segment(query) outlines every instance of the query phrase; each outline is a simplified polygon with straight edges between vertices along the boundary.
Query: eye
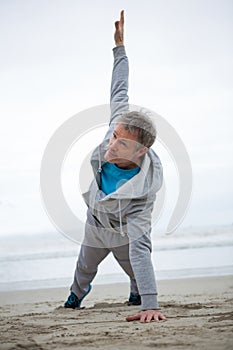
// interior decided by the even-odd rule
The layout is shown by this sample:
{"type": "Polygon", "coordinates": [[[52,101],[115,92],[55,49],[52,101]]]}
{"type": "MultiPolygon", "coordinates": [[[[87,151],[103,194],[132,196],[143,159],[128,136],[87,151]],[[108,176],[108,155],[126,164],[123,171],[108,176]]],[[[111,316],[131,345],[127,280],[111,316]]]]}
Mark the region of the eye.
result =
{"type": "Polygon", "coordinates": [[[126,142],[121,140],[120,143],[122,146],[127,147],[127,143],[126,142]]]}
{"type": "Polygon", "coordinates": [[[115,133],[112,134],[112,135],[115,140],[117,137],[115,133]]]}

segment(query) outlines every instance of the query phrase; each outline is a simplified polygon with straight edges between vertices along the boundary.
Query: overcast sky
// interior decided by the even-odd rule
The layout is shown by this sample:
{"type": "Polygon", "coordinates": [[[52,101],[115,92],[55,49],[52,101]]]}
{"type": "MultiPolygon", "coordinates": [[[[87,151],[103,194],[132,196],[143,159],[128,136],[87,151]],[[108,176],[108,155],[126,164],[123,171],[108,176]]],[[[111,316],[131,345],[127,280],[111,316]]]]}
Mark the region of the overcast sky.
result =
{"type": "MultiPolygon", "coordinates": [[[[167,120],[181,137],[188,151],[193,166],[193,194],[189,210],[182,226],[195,226],[232,224],[233,173],[232,156],[233,145],[232,136],[232,118],[233,114],[232,89],[233,74],[232,70],[233,54],[232,40],[233,28],[232,22],[233,4],[232,0],[161,0],[129,1],[100,0],[96,1],[54,0],[0,0],[0,41],[1,45],[0,64],[0,111],[1,119],[0,138],[1,156],[0,219],[1,233],[54,230],[42,207],[39,188],[39,175],[41,158],[50,137],[61,124],[78,112],[96,105],[108,103],[111,77],[114,22],[118,17],[121,9],[125,9],[125,43],[130,64],[129,93],[130,103],[146,107],[153,110],[167,120]]],[[[164,163],[167,188],[167,204],[159,226],[165,228],[177,196],[177,175],[170,159],[170,165],[165,151],[158,143],[157,149],[164,163]]]]}

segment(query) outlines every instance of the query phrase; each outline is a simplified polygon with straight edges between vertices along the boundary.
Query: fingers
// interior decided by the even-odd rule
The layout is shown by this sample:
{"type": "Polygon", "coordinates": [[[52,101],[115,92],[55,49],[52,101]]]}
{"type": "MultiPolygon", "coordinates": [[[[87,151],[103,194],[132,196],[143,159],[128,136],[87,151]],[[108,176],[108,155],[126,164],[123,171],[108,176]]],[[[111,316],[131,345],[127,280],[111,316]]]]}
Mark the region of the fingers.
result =
{"type": "Polygon", "coordinates": [[[140,319],[141,315],[140,313],[136,313],[138,314],[128,316],[126,317],[126,321],[128,321],[128,322],[140,319]]]}
{"type": "Polygon", "coordinates": [[[140,322],[145,323],[143,322],[150,323],[153,318],[153,314],[142,314],[141,319],[140,317],[140,322]]]}
{"type": "Polygon", "coordinates": [[[154,321],[159,322],[159,320],[163,320],[166,321],[167,319],[162,313],[158,312],[141,312],[134,315],[130,315],[126,317],[126,321],[130,322],[131,321],[140,320],[141,323],[145,323],[143,322],[149,323],[154,320],[154,321]]]}
{"type": "Polygon", "coordinates": [[[121,24],[124,24],[124,10],[122,10],[120,14],[120,20],[121,24]]]}
{"type": "Polygon", "coordinates": [[[121,13],[120,18],[120,22],[119,20],[115,22],[115,25],[116,29],[120,29],[119,28],[120,25],[122,27],[124,24],[124,10],[122,10],[121,13]]]}
{"type": "Polygon", "coordinates": [[[120,21],[115,21],[115,32],[114,36],[115,40],[116,43],[121,44],[123,43],[123,37],[124,33],[123,35],[124,30],[123,27],[123,23],[120,21]]]}
{"type": "Polygon", "coordinates": [[[157,322],[159,322],[159,315],[157,314],[142,314],[140,320],[140,322],[144,323],[143,322],[149,323],[153,320],[157,322]]]}
{"type": "Polygon", "coordinates": [[[168,319],[161,313],[159,313],[159,319],[166,321],[168,319]]]}
{"type": "Polygon", "coordinates": [[[162,320],[166,321],[167,319],[163,314],[159,312],[159,313],[154,314],[153,317],[156,322],[160,321],[158,320],[162,320]]]}

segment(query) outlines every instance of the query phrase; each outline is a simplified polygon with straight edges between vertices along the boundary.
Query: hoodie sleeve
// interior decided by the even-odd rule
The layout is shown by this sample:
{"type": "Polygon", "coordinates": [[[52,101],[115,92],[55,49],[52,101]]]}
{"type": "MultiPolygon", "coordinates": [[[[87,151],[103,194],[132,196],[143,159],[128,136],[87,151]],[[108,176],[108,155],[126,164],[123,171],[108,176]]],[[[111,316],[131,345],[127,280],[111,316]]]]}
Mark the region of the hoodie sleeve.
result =
{"type": "Polygon", "coordinates": [[[114,62],[112,74],[111,86],[110,103],[111,111],[110,124],[117,117],[128,111],[129,107],[128,102],[128,80],[129,70],[128,59],[126,55],[125,46],[117,46],[113,48],[114,62]]]}
{"type": "Polygon", "coordinates": [[[142,304],[141,306],[142,310],[153,309],[159,309],[157,297],[157,288],[154,270],[151,258],[151,249],[152,251],[150,234],[151,228],[151,209],[145,209],[147,210],[139,210],[127,216],[127,229],[129,240],[129,255],[131,264],[137,284],[139,292],[141,296],[142,304]]]}

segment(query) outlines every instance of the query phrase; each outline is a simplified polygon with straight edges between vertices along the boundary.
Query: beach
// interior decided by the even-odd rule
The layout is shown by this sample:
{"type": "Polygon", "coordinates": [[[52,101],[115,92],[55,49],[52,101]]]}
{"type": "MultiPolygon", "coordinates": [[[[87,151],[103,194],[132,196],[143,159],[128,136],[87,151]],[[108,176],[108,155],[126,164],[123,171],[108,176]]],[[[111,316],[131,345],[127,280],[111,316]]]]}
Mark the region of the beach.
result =
{"type": "Polygon", "coordinates": [[[209,349],[214,350],[233,349],[233,275],[228,276],[219,276],[162,280],[158,282],[159,300],[162,313],[167,317],[167,321],[153,322],[146,324],[138,321],[130,322],[124,321],[127,315],[136,313],[141,309],[137,306],[127,306],[126,302],[129,292],[129,287],[127,283],[120,283],[104,285],[94,285],[91,292],[84,300],[80,310],[72,310],[63,308],[63,304],[69,293],[69,288],[54,288],[0,292],[1,329],[0,344],[0,349],[92,349],[96,348],[103,349],[123,350],[156,348],[161,349],[209,349]]]}

